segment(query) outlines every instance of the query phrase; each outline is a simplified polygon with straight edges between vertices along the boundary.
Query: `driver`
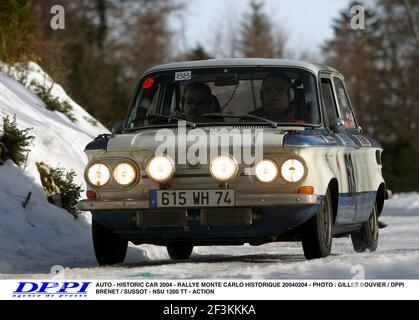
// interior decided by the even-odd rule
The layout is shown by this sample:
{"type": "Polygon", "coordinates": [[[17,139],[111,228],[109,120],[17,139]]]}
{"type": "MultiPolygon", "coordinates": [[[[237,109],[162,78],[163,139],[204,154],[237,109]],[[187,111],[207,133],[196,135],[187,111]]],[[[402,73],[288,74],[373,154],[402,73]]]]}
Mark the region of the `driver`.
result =
{"type": "Polygon", "coordinates": [[[293,115],[294,113],[291,104],[294,97],[294,91],[290,79],[282,73],[271,73],[263,80],[260,93],[260,98],[262,106],[251,112],[250,114],[271,119],[271,120],[279,122],[290,122],[294,121],[293,115]]]}

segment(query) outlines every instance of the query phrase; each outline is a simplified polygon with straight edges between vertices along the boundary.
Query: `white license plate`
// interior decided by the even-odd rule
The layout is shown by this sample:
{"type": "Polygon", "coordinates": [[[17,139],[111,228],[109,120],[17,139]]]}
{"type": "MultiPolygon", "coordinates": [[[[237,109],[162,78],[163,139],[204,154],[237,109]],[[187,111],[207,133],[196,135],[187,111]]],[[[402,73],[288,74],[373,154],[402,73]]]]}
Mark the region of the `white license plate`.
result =
{"type": "Polygon", "coordinates": [[[150,208],[173,207],[189,207],[193,208],[198,207],[229,207],[235,205],[235,195],[234,190],[150,190],[150,208]]]}

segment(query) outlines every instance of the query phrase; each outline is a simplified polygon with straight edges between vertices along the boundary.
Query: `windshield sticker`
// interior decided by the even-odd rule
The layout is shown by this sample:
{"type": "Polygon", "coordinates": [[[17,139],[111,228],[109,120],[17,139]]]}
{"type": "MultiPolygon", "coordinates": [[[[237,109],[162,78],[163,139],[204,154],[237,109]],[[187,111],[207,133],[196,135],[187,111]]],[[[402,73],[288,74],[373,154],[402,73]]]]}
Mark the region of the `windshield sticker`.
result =
{"type": "Polygon", "coordinates": [[[180,72],[176,72],[175,75],[175,81],[181,81],[190,80],[191,78],[191,71],[184,71],[180,72]]]}

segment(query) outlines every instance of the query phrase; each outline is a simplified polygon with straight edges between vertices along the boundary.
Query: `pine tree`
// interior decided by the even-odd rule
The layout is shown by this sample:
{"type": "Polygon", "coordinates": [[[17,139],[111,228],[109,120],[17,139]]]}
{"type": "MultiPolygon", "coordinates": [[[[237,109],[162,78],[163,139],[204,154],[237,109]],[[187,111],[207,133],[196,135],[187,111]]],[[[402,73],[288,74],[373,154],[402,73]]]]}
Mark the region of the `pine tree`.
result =
{"type": "Polygon", "coordinates": [[[336,68],[345,76],[347,85],[351,94],[351,99],[352,103],[355,107],[358,120],[370,134],[376,134],[384,120],[385,115],[385,111],[381,110],[381,120],[373,116],[382,106],[382,100],[386,93],[381,86],[373,86],[381,82],[383,72],[379,66],[382,59],[382,53],[380,49],[382,38],[378,28],[380,23],[375,12],[367,9],[365,13],[366,30],[353,30],[350,25],[352,17],[350,9],[354,4],[353,2],[349,7],[340,13],[340,17],[335,20],[334,25],[334,38],[326,43],[324,50],[326,57],[326,63],[336,68]],[[376,97],[380,97],[378,101],[376,97]]]}
{"type": "MultiPolygon", "coordinates": [[[[334,38],[326,43],[324,47],[324,52],[327,56],[326,63],[338,69],[345,77],[358,120],[363,127],[365,133],[373,136],[382,142],[384,147],[383,160],[383,173],[388,187],[398,192],[417,189],[419,181],[419,163],[418,159],[419,149],[416,142],[419,138],[418,126],[419,120],[419,55],[415,34],[409,21],[406,9],[402,1],[384,0],[377,0],[374,10],[364,5],[366,22],[365,30],[353,30],[350,26],[351,18],[350,9],[360,1],[351,3],[347,9],[343,10],[334,25],[334,38]],[[409,170],[409,177],[403,177],[403,171],[409,170]]],[[[412,11],[419,13],[419,2],[412,2],[412,11]]]]}
{"type": "Polygon", "coordinates": [[[196,60],[206,60],[211,58],[211,56],[207,53],[205,49],[202,45],[198,44],[196,47],[186,54],[185,55],[182,59],[183,60],[191,61],[196,60]]]}
{"type": "Polygon", "coordinates": [[[32,3],[28,0],[0,0],[0,60],[7,63],[10,63],[26,61],[32,57],[32,47],[35,34],[35,27],[32,15],[32,3]]]}
{"type": "Polygon", "coordinates": [[[132,76],[135,76],[153,66],[166,62],[172,58],[172,44],[173,34],[168,25],[168,19],[171,14],[181,8],[171,0],[141,0],[141,6],[133,7],[135,14],[132,15],[131,20],[132,22],[127,25],[125,33],[128,37],[130,41],[124,41],[121,45],[121,53],[125,62],[131,67],[134,67],[132,71],[132,76]]]}
{"type": "Polygon", "coordinates": [[[244,16],[240,31],[241,36],[240,39],[240,52],[243,57],[249,57],[272,58],[276,55],[274,43],[273,30],[272,24],[268,16],[263,12],[264,2],[258,2],[255,0],[250,1],[250,12],[246,13],[244,16]]]}
{"type": "MultiPolygon", "coordinates": [[[[344,74],[351,94],[352,102],[355,106],[360,123],[366,127],[367,131],[383,141],[394,140],[398,138],[412,139],[419,139],[419,135],[416,129],[419,123],[418,89],[418,68],[419,56],[414,35],[408,22],[407,13],[402,2],[397,2],[390,0],[380,0],[375,10],[370,9],[366,6],[365,16],[366,26],[365,30],[353,30],[350,26],[351,19],[350,8],[359,2],[352,2],[348,8],[342,11],[340,17],[335,22],[334,28],[335,34],[333,39],[327,42],[324,48],[327,57],[326,62],[335,67],[344,74]]],[[[413,7],[419,11],[419,3],[413,7]]]]}
{"type": "Polygon", "coordinates": [[[0,148],[1,152],[0,154],[2,162],[9,159],[19,166],[20,166],[24,163],[33,141],[35,137],[29,134],[30,128],[20,130],[17,125],[16,118],[15,114],[12,121],[7,114],[2,117],[3,126],[0,129],[3,132],[0,136],[0,148]]]}

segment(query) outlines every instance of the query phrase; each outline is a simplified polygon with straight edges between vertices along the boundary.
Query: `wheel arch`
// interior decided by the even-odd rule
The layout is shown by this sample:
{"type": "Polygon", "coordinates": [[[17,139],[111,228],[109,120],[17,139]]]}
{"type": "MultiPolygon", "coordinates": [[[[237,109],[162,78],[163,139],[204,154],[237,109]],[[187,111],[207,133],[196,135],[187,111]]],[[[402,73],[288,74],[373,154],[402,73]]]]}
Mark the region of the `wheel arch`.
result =
{"type": "Polygon", "coordinates": [[[331,179],[328,186],[328,190],[330,190],[332,204],[333,216],[333,222],[336,223],[337,213],[338,213],[339,197],[339,189],[338,182],[336,178],[332,178],[334,179],[331,179]]]}
{"type": "Polygon", "coordinates": [[[385,194],[385,189],[386,191],[385,185],[383,182],[379,187],[377,191],[376,198],[376,202],[377,206],[378,216],[380,216],[384,206],[385,194]]]}

